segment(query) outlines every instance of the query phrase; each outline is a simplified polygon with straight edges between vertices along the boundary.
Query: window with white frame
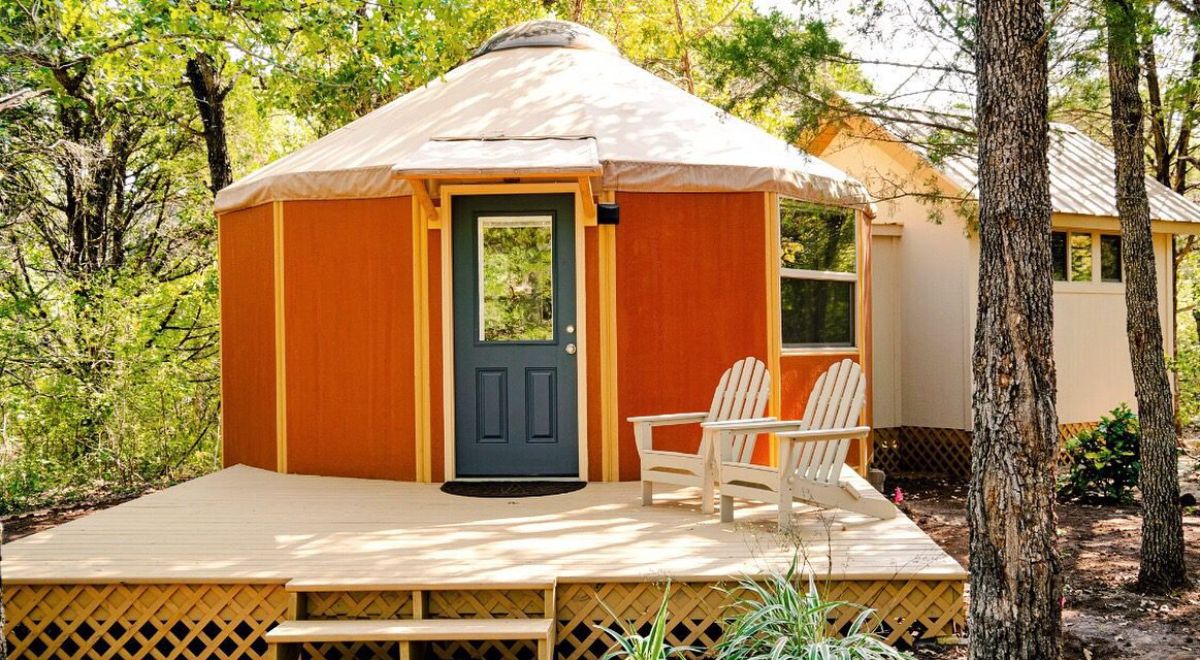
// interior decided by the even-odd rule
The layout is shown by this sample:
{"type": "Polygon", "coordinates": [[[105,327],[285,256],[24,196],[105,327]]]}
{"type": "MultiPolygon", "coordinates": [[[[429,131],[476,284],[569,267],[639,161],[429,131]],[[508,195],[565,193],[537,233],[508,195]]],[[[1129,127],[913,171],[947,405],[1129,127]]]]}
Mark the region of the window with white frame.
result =
{"type": "Polygon", "coordinates": [[[830,348],[855,346],[857,317],[856,309],[858,281],[856,239],[856,215],[852,209],[823,206],[780,198],[782,337],[785,348],[830,348]]]}
{"type": "Polygon", "coordinates": [[[1054,281],[1069,282],[1091,282],[1120,283],[1122,279],[1122,249],[1120,235],[1085,231],[1053,231],[1051,235],[1052,273],[1054,281]]]}

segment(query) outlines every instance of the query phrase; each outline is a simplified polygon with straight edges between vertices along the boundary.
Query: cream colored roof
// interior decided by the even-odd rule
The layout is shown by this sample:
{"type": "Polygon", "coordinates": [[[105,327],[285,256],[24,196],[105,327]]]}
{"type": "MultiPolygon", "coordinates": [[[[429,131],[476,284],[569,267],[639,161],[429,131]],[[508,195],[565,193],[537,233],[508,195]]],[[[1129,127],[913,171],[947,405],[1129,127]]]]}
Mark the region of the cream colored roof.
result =
{"type": "MultiPolygon", "coordinates": [[[[1050,188],[1052,208],[1055,213],[1113,217],[1118,216],[1114,178],[1115,162],[1112,151],[1070,125],[1052,122],[1049,149],[1050,188]]],[[[973,122],[968,114],[896,106],[871,96],[843,92],[842,96],[852,104],[867,111],[870,119],[926,159],[964,192],[973,196],[978,183],[977,159],[972,149],[951,149],[952,154],[935,159],[930,157],[931,145],[938,142],[936,126],[960,126],[973,131],[973,122]]],[[[1150,177],[1145,177],[1152,219],[1185,222],[1200,222],[1200,206],[1150,177]]]]}
{"type": "Polygon", "coordinates": [[[584,171],[598,163],[603,187],[617,190],[663,192],[772,191],[812,201],[844,205],[866,205],[870,198],[860,183],[834,167],[705,102],[623,59],[598,35],[575,24],[543,21],[508,29],[522,31],[516,37],[494,36],[475,58],[428,85],[410,93],[239,180],[217,194],[216,211],[223,212],[276,200],[386,197],[411,193],[402,176],[462,176],[584,171]]]}

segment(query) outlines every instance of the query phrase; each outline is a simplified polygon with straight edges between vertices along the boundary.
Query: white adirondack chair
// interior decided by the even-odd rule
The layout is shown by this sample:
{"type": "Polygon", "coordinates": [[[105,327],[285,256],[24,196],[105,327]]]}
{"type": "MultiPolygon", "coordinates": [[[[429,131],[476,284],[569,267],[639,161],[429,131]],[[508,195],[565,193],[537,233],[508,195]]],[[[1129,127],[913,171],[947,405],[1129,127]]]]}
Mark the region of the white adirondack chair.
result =
{"type": "Polygon", "coordinates": [[[896,515],[896,508],[881,495],[873,491],[864,493],[841,479],[845,459],[852,439],[866,439],[871,429],[857,424],[866,396],[866,379],[859,365],[847,359],[835,364],[816,381],[807,403],[803,419],[791,421],[768,421],[716,427],[720,459],[718,471],[720,479],[721,521],[733,522],[733,497],[777,503],[780,529],[790,529],[793,499],[821,507],[842,509],[888,520],[896,515]],[[755,438],[761,433],[775,433],[779,443],[778,467],[761,466],[750,463],[755,438]]]}
{"type": "Polygon", "coordinates": [[[741,423],[774,419],[762,417],[770,392],[770,375],[764,363],[751,356],[738,361],[723,374],[716,388],[710,408],[707,412],[700,412],[631,417],[627,419],[633,426],[641,464],[642,505],[652,505],[654,482],[688,486],[699,486],[702,490],[702,509],[706,514],[714,511],[713,492],[715,480],[715,453],[713,449],[713,435],[720,430],[720,423],[732,421],[741,423]],[[652,436],[654,427],[681,424],[702,424],[699,449],[695,454],[654,449],[652,436]]]}

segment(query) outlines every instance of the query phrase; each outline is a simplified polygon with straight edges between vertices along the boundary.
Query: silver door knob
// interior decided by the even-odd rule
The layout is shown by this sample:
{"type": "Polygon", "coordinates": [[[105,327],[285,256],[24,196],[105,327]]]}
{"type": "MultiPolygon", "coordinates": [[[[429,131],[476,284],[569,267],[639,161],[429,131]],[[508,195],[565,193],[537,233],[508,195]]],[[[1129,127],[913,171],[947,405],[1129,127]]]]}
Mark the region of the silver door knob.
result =
{"type": "Polygon", "coordinates": [[[570,355],[576,354],[577,350],[576,344],[570,342],[565,348],[566,353],[570,355]]]}
{"type": "Polygon", "coordinates": [[[574,334],[575,332],[575,326],[573,325],[567,325],[565,329],[566,333],[570,334],[574,334]]]}

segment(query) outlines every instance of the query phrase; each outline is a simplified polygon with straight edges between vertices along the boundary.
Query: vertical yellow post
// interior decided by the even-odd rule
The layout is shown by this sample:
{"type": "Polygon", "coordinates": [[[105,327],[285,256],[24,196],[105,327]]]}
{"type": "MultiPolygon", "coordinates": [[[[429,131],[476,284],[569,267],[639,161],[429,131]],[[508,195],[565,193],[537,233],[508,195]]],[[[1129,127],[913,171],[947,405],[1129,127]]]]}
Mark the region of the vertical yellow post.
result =
{"type": "MultiPolygon", "coordinates": [[[[616,481],[620,480],[619,443],[617,346],[616,239],[616,225],[598,225],[598,262],[599,295],[601,382],[602,464],[602,478],[606,481],[616,481]]],[[[603,191],[601,201],[611,203],[615,198],[613,191],[603,191]]]]}
{"type": "MultiPolygon", "coordinates": [[[[765,193],[765,253],[767,333],[767,361],[771,376],[771,392],[768,409],[768,415],[778,418],[781,414],[782,384],[782,345],[781,296],[779,202],[778,193],[765,193]]],[[[777,443],[772,440],[769,444],[769,457],[770,465],[777,466],[779,460],[777,443]]]]}
{"type": "Polygon", "coordinates": [[[415,481],[427,483],[432,480],[431,446],[431,419],[429,346],[428,253],[427,226],[428,222],[426,208],[414,193],[411,212],[412,228],[413,297],[414,381],[414,409],[415,481]]]}
{"type": "Polygon", "coordinates": [[[277,472],[287,473],[286,350],[284,276],[284,246],[283,201],[274,201],[273,207],[274,297],[276,388],[276,430],[277,472]]]}

